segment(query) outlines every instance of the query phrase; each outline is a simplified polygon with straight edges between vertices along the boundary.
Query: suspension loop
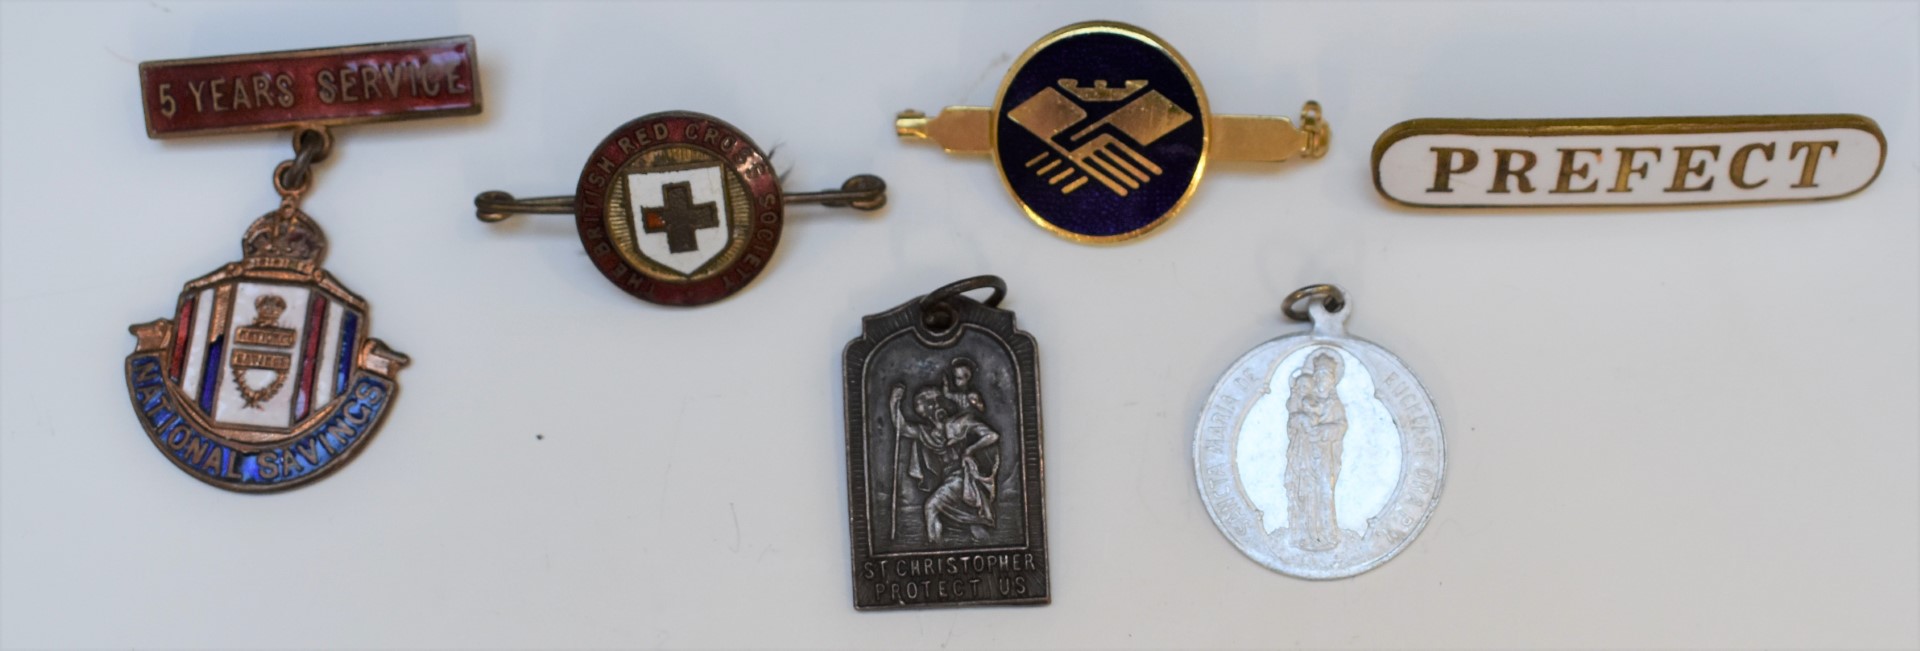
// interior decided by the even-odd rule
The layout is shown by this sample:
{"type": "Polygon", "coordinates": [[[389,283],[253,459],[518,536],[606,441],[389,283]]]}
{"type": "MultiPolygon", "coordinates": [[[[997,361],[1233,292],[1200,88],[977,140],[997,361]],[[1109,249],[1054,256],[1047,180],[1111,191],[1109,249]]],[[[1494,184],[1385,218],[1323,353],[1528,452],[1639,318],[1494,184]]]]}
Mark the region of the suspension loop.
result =
{"type": "Polygon", "coordinates": [[[1001,278],[991,275],[982,275],[961,280],[936,289],[921,299],[927,305],[943,303],[949,299],[967,292],[982,289],[990,289],[991,293],[982,303],[988,307],[998,307],[1006,292],[1006,284],[1001,278]]]}
{"type": "Polygon", "coordinates": [[[1298,304],[1317,299],[1330,314],[1340,312],[1346,305],[1346,296],[1339,287],[1329,284],[1315,284],[1295,290],[1285,298],[1282,307],[1283,312],[1289,319],[1305,322],[1311,319],[1309,313],[1298,308],[1298,304]]]}
{"type": "Polygon", "coordinates": [[[283,205],[296,205],[313,183],[313,165],[325,160],[330,153],[333,141],[331,134],[325,127],[303,126],[295,130],[292,140],[295,157],[276,166],[273,177],[275,189],[283,198],[283,205]]]}
{"type": "Polygon", "coordinates": [[[949,332],[957,323],[958,315],[950,301],[967,292],[983,289],[992,290],[982,304],[990,308],[997,308],[1006,293],[1006,284],[1001,278],[991,275],[982,275],[961,280],[936,289],[919,299],[922,326],[939,335],[949,332]]]}

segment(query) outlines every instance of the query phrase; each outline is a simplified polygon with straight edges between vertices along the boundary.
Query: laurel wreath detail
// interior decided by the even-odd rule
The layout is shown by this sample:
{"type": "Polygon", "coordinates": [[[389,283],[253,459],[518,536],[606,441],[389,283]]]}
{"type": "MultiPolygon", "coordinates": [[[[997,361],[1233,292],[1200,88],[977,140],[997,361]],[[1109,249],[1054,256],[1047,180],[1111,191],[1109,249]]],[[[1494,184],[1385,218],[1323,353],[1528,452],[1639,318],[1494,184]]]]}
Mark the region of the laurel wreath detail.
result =
{"type": "Polygon", "coordinates": [[[250,388],[245,380],[247,368],[242,368],[236,365],[229,365],[234,374],[235,386],[243,401],[243,407],[259,410],[263,410],[261,403],[272,398],[283,388],[288,374],[276,371],[274,378],[266,387],[259,389],[250,388]]]}

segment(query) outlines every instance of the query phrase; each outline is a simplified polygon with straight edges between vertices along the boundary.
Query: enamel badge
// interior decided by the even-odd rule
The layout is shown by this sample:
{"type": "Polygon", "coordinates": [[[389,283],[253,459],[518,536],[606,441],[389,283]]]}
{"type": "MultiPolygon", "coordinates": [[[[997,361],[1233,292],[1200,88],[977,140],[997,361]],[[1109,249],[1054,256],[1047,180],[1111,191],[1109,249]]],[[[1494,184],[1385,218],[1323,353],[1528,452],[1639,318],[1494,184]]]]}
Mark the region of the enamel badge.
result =
{"type": "Polygon", "coordinates": [[[329,243],[318,224],[299,207],[314,179],[314,166],[329,157],[334,140],[326,126],[477,113],[481,109],[470,36],[410,42],[145,63],[140,66],[149,135],[155,138],[268,129],[293,129],[294,157],[275,168],[272,183],[281,198],[280,206],[255,220],[241,238],[242,257],[184,285],[171,317],[131,326],[137,344],[125,367],[131,404],[155,447],[181,470],[211,485],[234,491],[265,492],[297,487],[330,474],[366,448],[398,393],[397,374],[410,360],[373,337],[369,305],[322,267],[329,243]]]}
{"type": "Polygon", "coordinates": [[[1061,28],[1032,45],[1008,71],[992,108],[951,106],[932,119],[917,111],[903,112],[895,122],[899,136],[932,140],[951,153],[990,153],[1008,190],[1033,222],[1062,237],[1081,242],[1118,242],[1141,236],[1170,219],[1191,198],[1210,160],[1281,161],[1298,156],[1318,159],[1327,150],[1329,131],[1316,102],[1306,102],[1298,128],[1285,117],[1212,115],[1202,86],[1187,62],[1166,42],[1139,27],[1113,22],[1087,22],[1061,28]]]}
{"type": "Polygon", "coordinates": [[[1312,322],[1310,331],[1280,337],[1257,346],[1236,361],[1220,379],[1206,402],[1193,442],[1196,479],[1208,513],[1228,540],[1249,558],[1273,570],[1304,579],[1331,579],[1357,575],[1380,565],[1404,550],[1421,531],[1437,503],[1447,467],[1441,425],[1427,392],[1400,359],[1378,345],[1346,334],[1346,322],[1351,310],[1344,294],[1332,285],[1314,285],[1292,293],[1282,310],[1292,320],[1312,322]]]}
{"type": "Polygon", "coordinates": [[[951,284],[885,312],[865,317],[861,335],[848,344],[844,356],[849,498],[854,604],[859,609],[929,606],[1049,603],[1050,595],[1038,378],[1034,338],[1014,327],[1014,313],[998,308],[1006,287],[997,276],[981,276],[951,284]],[[983,302],[962,295],[982,288],[992,292],[983,302]]]}
{"type": "Polygon", "coordinates": [[[484,222],[499,222],[517,213],[574,214],[577,233],[591,261],[609,282],[637,298],[664,305],[692,306],[715,302],[744,288],[766,268],[780,240],[787,204],[810,203],[872,211],[885,205],[885,184],[878,176],[860,175],[847,180],[840,190],[804,193],[785,193],[767,155],[746,135],[727,123],[708,115],[683,111],[649,114],[622,125],[597,145],[585,164],[574,195],[520,199],[501,191],[484,192],[475,198],[477,217],[484,222]]]}
{"type": "Polygon", "coordinates": [[[1373,149],[1374,186],[1384,198],[1404,205],[1427,208],[1505,208],[1657,206],[1790,202],[1838,198],[1859,192],[1876,179],[1886,158],[1886,139],[1874,121],[1859,115],[1796,115],[1786,116],[1529,120],[1418,119],[1400,123],[1384,132],[1373,149]]]}
{"type": "Polygon", "coordinates": [[[258,218],[242,240],[243,258],[186,284],[178,299],[174,318],[135,325],[136,351],[127,360],[128,385],[134,406],[155,445],[182,470],[213,485],[241,492],[288,489],[326,475],[358,453],[382,421],[398,389],[396,375],[409,360],[372,336],[367,304],[320,267],[327,244],[317,225],[305,214],[290,206],[258,218]]]}

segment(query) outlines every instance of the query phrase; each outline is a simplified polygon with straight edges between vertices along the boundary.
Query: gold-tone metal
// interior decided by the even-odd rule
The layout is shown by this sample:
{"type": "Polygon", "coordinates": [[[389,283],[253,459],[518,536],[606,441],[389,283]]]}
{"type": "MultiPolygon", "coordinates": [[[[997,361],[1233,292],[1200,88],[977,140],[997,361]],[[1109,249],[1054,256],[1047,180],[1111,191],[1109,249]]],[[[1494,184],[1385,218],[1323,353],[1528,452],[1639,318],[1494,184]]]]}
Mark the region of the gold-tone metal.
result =
{"type": "Polygon", "coordinates": [[[932,140],[947,152],[965,154],[988,154],[991,149],[990,139],[992,111],[989,107],[960,106],[949,106],[942,110],[937,116],[930,118],[920,111],[912,110],[903,111],[896,118],[896,132],[900,137],[932,140]]]}
{"type": "MultiPolygon", "coordinates": [[[[1176,64],[1194,91],[1198,112],[1194,115],[1169,103],[1145,102],[1138,111],[1122,110],[1078,131],[1085,134],[1102,125],[1112,125],[1141,142],[1149,142],[1193,119],[1206,120],[1205,148],[1184,194],[1160,219],[1135,230],[1108,236],[1092,236],[1064,230],[1040,216],[1019,197],[1011,182],[1002,174],[1002,184],[1031,221],[1058,236],[1081,243],[1109,244],[1132,240],[1155,230],[1183,209],[1199,185],[1210,160],[1276,162],[1299,158],[1318,159],[1326,154],[1331,132],[1316,101],[1305,102],[1298,124],[1283,116],[1213,115],[1202,83],[1189,63],[1162,38],[1136,26],[1110,21],[1090,21],[1062,27],[1033,43],[1009,66],[991,107],[948,106],[932,117],[911,108],[896,115],[895,133],[902,138],[933,141],[949,153],[993,155],[995,166],[1005,170],[998,159],[999,115],[1003,114],[1044,141],[1086,118],[1085,111],[1057,93],[1039,93],[1016,107],[1004,106],[1008,86],[1036,54],[1058,41],[1088,34],[1114,34],[1137,40],[1160,52],[1176,64]]],[[[1120,101],[1143,93],[1149,83],[1145,80],[1121,80],[1117,87],[1106,80],[1095,80],[1088,86],[1075,79],[1059,79],[1058,89],[1088,102],[1120,101]]],[[[1092,177],[1123,197],[1129,192],[1121,183],[1091,174],[1061,186],[1069,194],[1092,177]]],[[[1158,174],[1151,162],[1136,156],[1128,158],[1158,174]]],[[[1082,152],[1057,151],[1066,159],[1075,160],[1082,152]]]]}
{"type": "MultiPolygon", "coordinates": [[[[1164,40],[1147,30],[1123,23],[1107,21],[1093,21],[1064,27],[1044,37],[1029,47],[1009,68],[996,94],[993,113],[1006,110],[1005,97],[1008,86],[1034,55],[1058,41],[1086,34],[1114,34],[1137,40],[1162,53],[1174,62],[1193,89],[1200,119],[1211,121],[1210,104],[1204,88],[1195,72],[1186,60],[1164,40]]],[[[1191,199],[1204,177],[1209,157],[1202,155],[1184,192],[1174,206],[1148,225],[1132,231],[1108,236],[1093,236],[1068,231],[1043,218],[1022,200],[1004,174],[999,175],[1003,186],[1030,220],[1053,234],[1076,242],[1094,244],[1115,244],[1132,240],[1154,231],[1180,212],[1191,199]]],[[[996,143],[999,137],[997,120],[988,119],[990,143],[996,143]]],[[[1211,152],[1216,134],[1210,131],[1205,134],[1206,151],[1211,152]]],[[[1001,167],[997,147],[988,146],[996,167],[1001,167]]]]}
{"type": "Polygon", "coordinates": [[[1310,159],[1322,158],[1328,150],[1330,130],[1320,115],[1318,102],[1308,101],[1303,107],[1299,128],[1286,117],[1247,115],[1217,115],[1212,118],[1213,137],[1209,143],[1209,156],[1222,161],[1281,162],[1298,156],[1310,159]]]}
{"type": "MultiPolygon", "coordinates": [[[[1299,128],[1288,117],[1253,115],[1213,115],[1210,122],[1209,157],[1222,161],[1282,162],[1297,157],[1316,159],[1327,154],[1331,131],[1320,115],[1320,105],[1314,100],[1303,105],[1299,128]]],[[[993,110],[988,107],[948,106],[932,119],[917,110],[902,111],[896,118],[896,132],[900,137],[931,140],[949,153],[990,154],[993,110]]],[[[1023,125],[1079,122],[1078,116],[1053,114],[1079,110],[1071,104],[1029,104],[1018,107],[1010,117],[1023,125]],[[1019,109],[1030,107],[1028,113],[1048,112],[1043,115],[1022,116],[1019,109]]],[[[1077,88],[1072,80],[1062,80],[1062,86],[1084,98],[1098,92],[1126,94],[1124,90],[1107,88],[1102,81],[1094,88],[1077,88]]],[[[1167,117],[1163,123],[1138,127],[1142,131],[1164,132],[1185,122],[1167,117]]],[[[1081,130],[1092,130],[1098,123],[1081,130]]]]}

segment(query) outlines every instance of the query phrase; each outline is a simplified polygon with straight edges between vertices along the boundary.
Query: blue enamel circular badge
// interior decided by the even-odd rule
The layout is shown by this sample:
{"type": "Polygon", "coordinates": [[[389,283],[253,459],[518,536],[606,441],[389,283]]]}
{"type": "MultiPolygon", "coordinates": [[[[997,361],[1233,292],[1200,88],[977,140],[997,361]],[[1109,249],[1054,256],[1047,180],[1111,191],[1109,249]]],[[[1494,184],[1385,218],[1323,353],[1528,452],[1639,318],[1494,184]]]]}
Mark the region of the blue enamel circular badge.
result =
{"type": "Polygon", "coordinates": [[[1208,117],[1204,94],[1183,60],[1164,42],[1138,28],[1111,23],[1072,25],[1041,40],[1015,65],[1002,89],[994,123],[994,155],[1007,184],[1033,219],[1056,233],[1077,240],[1123,240],[1143,234],[1171,216],[1188,198],[1204,167],[1208,117]]]}

